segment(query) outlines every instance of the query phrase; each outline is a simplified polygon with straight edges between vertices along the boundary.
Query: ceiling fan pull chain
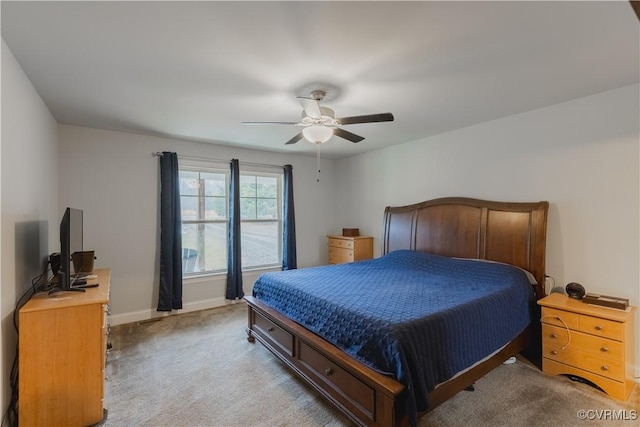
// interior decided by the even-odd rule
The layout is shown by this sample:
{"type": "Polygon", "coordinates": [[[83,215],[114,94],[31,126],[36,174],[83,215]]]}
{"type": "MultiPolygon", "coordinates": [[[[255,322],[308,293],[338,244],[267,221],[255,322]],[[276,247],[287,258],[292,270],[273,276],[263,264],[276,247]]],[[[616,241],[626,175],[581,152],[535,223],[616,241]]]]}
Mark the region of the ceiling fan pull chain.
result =
{"type": "Polygon", "coordinates": [[[317,177],[317,181],[319,184],[320,172],[320,148],[321,144],[320,143],[316,143],[317,151],[317,169],[318,173],[317,177]]]}

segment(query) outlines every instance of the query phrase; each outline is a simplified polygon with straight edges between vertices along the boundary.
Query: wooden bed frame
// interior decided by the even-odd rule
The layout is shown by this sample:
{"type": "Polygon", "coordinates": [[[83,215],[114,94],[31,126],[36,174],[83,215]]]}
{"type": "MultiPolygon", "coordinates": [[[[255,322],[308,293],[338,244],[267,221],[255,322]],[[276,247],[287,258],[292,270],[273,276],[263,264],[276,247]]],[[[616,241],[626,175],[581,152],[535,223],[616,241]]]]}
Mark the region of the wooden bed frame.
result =
{"type": "MultiPolygon", "coordinates": [[[[405,249],[424,251],[446,256],[484,259],[508,263],[526,269],[534,275],[538,283],[535,290],[538,299],[544,297],[546,231],[548,202],[526,203],[495,202],[466,198],[442,198],[402,207],[387,207],[384,212],[382,253],[386,254],[394,250],[405,249]]],[[[398,426],[407,424],[406,417],[400,418],[395,410],[396,401],[405,392],[402,384],[367,367],[330,343],[251,296],[247,296],[248,312],[248,340],[252,342],[257,339],[297,374],[325,397],[338,409],[358,425],[367,426],[398,426]]],[[[475,382],[510,357],[525,349],[533,336],[530,327],[494,355],[461,374],[435,388],[428,396],[428,408],[432,409],[475,382]]]]}

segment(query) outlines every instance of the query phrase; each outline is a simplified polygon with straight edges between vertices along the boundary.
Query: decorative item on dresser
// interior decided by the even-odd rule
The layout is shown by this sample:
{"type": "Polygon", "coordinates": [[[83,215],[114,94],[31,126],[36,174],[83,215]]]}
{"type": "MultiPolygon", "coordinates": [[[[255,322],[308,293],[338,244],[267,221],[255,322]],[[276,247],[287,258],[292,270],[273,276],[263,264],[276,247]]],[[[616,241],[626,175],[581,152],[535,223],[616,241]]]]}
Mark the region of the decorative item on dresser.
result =
{"type": "Polygon", "coordinates": [[[110,269],[97,269],[92,273],[97,278],[88,280],[88,285],[95,284],[99,285],[87,288],[85,292],[60,292],[50,295],[45,292],[37,294],[19,310],[19,424],[26,426],[79,426],[94,425],[106,419],[106,411],[103,407],[104,389],[104,372],[106,361],[107,339],[107,314],[109,299],[110,269]]]}
{"type": "Polygon", "coordinates": [[[610,396],[619,400],[627,400],[635,385],[634,378],[635,361],[634,350],[634,307],[630,307],[626,310],[620,310],[588,304],[580,300],[573,299],[561,294],[552,294],[538,301],[542,308],[541,312],[543,356],[543,372],[554,375],[563,374],[575,376],[588,380],[603,390],[610,396]]]}
{"type": "Polygon", "coordinates": [[[373,258],[373,237],[365,236],[350,236],[328,235],[328,246],[329,264],[338,264],[368,259],[373,258]]]}

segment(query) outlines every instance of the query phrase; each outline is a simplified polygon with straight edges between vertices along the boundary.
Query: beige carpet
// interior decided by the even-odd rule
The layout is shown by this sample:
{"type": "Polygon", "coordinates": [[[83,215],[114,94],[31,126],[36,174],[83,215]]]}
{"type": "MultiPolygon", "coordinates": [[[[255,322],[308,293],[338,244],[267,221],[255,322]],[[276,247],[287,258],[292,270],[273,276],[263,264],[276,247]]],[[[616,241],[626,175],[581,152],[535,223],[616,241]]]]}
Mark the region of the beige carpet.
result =
{"type": "MultiPolygon", "coordinates": [[[[350,426],[350,422],[327,403],[314,391],[295,377],[259,343],[249,343],[246,338],[246,304],[240,303],[225,307],[167,317],[161,321],[112,327],[110,338],[113,348],[109,354],[106,372],[108,379],[105,386],[105,407],[109,410],[106,426],[350,426]]],[[[474,392],[463,391],[419,420],[419,426],[638,426],[638,420],[620,420],[620,416],[631,418],[640,405],[640,387],[636,387],[629,402],[618,402],[584,384],[573,382],[564,377],[546,376],[523,359],[514,364],[501,366],[476,383],[474,392]],[[580,420],[577,415],[580,410],[591,411],[592,418],[602,414],[609,420],[580,420]]]]}

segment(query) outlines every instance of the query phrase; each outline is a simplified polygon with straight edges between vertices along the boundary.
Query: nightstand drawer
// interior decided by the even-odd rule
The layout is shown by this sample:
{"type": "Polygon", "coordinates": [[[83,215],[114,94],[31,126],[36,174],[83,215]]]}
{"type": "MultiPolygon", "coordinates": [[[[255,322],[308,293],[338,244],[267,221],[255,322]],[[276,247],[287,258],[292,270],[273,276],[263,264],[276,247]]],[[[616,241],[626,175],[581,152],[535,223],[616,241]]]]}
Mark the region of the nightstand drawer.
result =
{"type": "Polygon", "coordinates": [[[582,369],[554,361],[548,358],[543,358],[542,362],[543,372],[552,375],[560,375],[564,374],[575,375],[588,380],[596,384],[612,397],[621,400],[626,400],[633,389],[635,383],[626,381],[624,382],[617,381],[586,371],[582,369]]]}
{"type": "Polygon", "coordinates": [[[620,341],[622,341],[624,337],[624,327],[623,323],[613,321],[595,317],[581,315],[579,321],[579,330],[583,332],[595,335],[620,341]]]}
{"type": "Polygon", "coordinates": [[[340,248],[353,249],[354,247],[354,241],[352,240],[346,240],[334,238],[329,238],[328,246],[333,247],[340,248]]]}
{"type": "Polygon", "coordinates": [[[351,262],[354,260],[353,250],[333,247],[329,247],[329,263],[336,264],[351,262]]]}
{"type": "MultiPolygon", "coordinates": [[[[543,346],[550,344],[556,346],[567,346],[571,344],[569,337],[569,331],[563,327],[559,327],[545,324],[543,322],[542,327],[542,338],[543,346]]],[[[573,342],[573,338],[574,333],[571,333],[573,342]]]]}
{"type": "Polygon", "coordinates": [[[580,315],[576,313],[569,312],[552,308],[542,307],[541,314],[541,322],[557,326],[566,327],[573,330],[577,330],[578,329],[580,315]]]}
{"type": "Polygon", "coordinates": [[[595,356],[592,354],[577,350],[576,348],[570,346],[563,350],[561,345],[550,344],[548,341],[543,344],[543,357],[572,366],[577,366],[586,371],[619,381],[623,381],[625,377],[624,366],[622,362],[595,356]]]}
{"type": "Polygon", "coordinates": [[[617,341],[595,336],[575,331],[571,331],[569,340],[569,334],[566,328],[543,324],[542,328],[543,346],[550,345],[577,349],[596,356],[616,361],[622,361],[624,356],[624,346],[622,342],[617,341]]]}
{"type": "Polygon", "coordinates": [[[542,313],[541,322],[548,324],[564,327],[574,330],[579,330],[583,332],[603,337],[622,341],[624,336],[624,326],[622,323],[604,319],[546,307],[542,307],[542,313]]]}

